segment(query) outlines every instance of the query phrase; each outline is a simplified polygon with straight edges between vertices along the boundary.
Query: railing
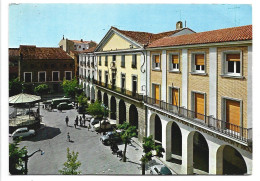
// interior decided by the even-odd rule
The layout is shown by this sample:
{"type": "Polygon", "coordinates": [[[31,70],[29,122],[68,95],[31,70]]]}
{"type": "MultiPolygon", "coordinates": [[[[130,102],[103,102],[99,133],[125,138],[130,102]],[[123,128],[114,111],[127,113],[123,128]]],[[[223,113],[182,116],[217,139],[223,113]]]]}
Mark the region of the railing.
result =
{"type": "Polygon", "coordinates": [[[193,122],[201,125],[228,136],[239,140],[245,142],[251,142],[252,138],[252,129],[244,128],[240,126],[229,123],[212,117],[189,110],[183,107],[179,107],[175,105],[159,100],[154,99],[147,96],[144,96],[144,102],[158,108],[189,120],[193,122]]]}
{"type": "Polygon", "coordinates": [[[130,91],[126,89],[117,87],[114,85],[103,83],[105,82],[96,81],[96,84],[102,87],[107,88],[113,91],[124,95],[130,97],[139,101],[142,101],[143,99],[143,95],[141,95],[135,92],[130,91]]]}

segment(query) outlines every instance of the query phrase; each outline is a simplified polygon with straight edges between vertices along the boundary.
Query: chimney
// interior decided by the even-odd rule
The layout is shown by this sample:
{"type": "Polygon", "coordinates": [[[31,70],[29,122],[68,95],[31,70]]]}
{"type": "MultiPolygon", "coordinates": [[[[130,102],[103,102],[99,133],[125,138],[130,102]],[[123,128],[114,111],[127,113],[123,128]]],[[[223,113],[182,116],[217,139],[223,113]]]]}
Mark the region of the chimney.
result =
{"type": "Polygon", "coordinates": [[[63,41],[64,39],[64,34],[63,36],[63,41]]]}
{"type": "Polygon", "coordinates": [[[83,42],[83,39],[81,39],[81,42],[83,42]]]}
{"type": "Polygon", "coordinates": [[[183,24],[182,21],[178,21],[176,24],[176,30],[179,30],[183,28],[183,24]]]}

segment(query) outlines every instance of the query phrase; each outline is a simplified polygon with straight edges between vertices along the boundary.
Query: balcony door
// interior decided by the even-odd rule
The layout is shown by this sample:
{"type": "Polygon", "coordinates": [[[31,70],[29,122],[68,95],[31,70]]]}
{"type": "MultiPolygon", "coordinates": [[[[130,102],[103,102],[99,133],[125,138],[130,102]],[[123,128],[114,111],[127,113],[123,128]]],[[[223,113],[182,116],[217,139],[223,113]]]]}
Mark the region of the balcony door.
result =
{"type": "Polygon", "coordinates": [[[204,107],[204,94],[196,93],[195,94],[195,117],[201,120],[204,120],[204,115],[205,113],[204,110],[205,112],[204,107]]]}
{"type": "Polygon", "coordinates": [[[174,88],[172,88],[172,103],[174,106],[178,106],[179,98],[179,93],[178,89],[174,88]]]}
{"type": "Polygon", "coordinates": [[[153,98],[155,99],[155,103],[158,104],[159,104],[160,96],[160,86],[155,84],[153,85],[154,89],[153,91],[154,91],[153,95],[154,93],[154,97],[153,98]]]}
{"type": "Polygon", "coordinates": [[[239,127],[238,127],[240,124],[240,103],[239,101],[227,100],[226,101],[226,115],[227,129],[233,130],[234,131],[239,132],[239,127]]]}

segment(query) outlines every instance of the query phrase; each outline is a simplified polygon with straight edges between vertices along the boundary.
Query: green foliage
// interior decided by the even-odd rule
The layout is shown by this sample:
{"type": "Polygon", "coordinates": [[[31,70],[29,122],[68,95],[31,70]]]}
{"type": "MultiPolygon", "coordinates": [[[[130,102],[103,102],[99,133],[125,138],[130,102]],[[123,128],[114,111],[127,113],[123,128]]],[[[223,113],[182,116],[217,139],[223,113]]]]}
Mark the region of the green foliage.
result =
{"type": "Polygon", "coordinates": [[[82,86],[77,84],[79,83],[78,82],[76,78],[72,79],[74,80],[66,80],[64,79],[62,83],[63,90],[65,94],[65,95],[70,97],[75,98],[75,96],[81,94],[82,90],[82,86]]]}
{"type": "Polygon", "coordinates": [[[123,162],[126,162],[126,154],[127,144],[130,144],[132,138],[137,136],[137,133],[136,126],[131,126],[129,123],[125,122],[122,124],[117,126],[117,128],[122,130],[121,134],[120,135],[122,140],[125,145],[124,151],[123,154],[123,162]]]}
{"type": "Polygon", "coordinates": [[[95,101],[95,102],[89,105],[87,109],[87,112],[94,117],[98,119],[102,119],[104,115],[105,118],[106,117],[108,116],[109,110],[105,107],[98,101],[95,101]]]}
{"type": "Polygon", "coordinates": [[[19,79],[20,78],[16,78],[9,81],[9,96],[17,95],[18,94],[22,92],[23,88],[22,83],[19,79]]]}
{"type": "Polygon", "coordinates": [[[62,170],[59,170],[59,173],[63,175],[77,175],[81,173],[81,171],[78,171],[78,169],[81,165],[81,162],[79,161],[77,161],[78,155],[80,153],[76,152],[76,154],[73,150],[70,154],[70,151],[68,147],[67,150],[67,161],[63,164],[64,166],[62,170]]]}
{"type": "Polygon", "coordinates": [[[27,148],[25,146],[21,148],[19,148],[19,144],[21,140],[21,138],[14,140],[14,143],[10,143],[9,146],[9,170],[10,174],[15,175],[25,174],[24,162],[23,158],[27,153],[27,148]]]}
{"type": "Polygon", "coordinates": [[[83,94],[81,94],[81,95],[77,97],[77,99],[80,105],[86,107],[88,106],[88,102],[86,101],[88,101],[87,97],[83,94]]]}
{"type": "Polygon", "coordinates": [[[49,88],[47,84],[42,84],[38,85],[38,86],[34,88],[34,92],[39,95],[47,94],[49,90],[49,88]]]}
{"type": "MultiPolygon", "coordinates": [[[[152,135],[148,136],[150,137],[143,137],[143,152],[145,153],[140,160],[142,163],[144,165],[150,161],[151,159],[152,161],[152,157],[156,156],[159,157],[163,157],[163,154],[161,153],[165,152],[164,148],[160,145],[156,145],[153,139],[152,135]],[[153,151],[155,151],[155,153],[153,156],[153,151]]],[[[143,169],[145,169],[145,167],[142,167],[142,173],[143,175],[145,172],[143,169]]]]}

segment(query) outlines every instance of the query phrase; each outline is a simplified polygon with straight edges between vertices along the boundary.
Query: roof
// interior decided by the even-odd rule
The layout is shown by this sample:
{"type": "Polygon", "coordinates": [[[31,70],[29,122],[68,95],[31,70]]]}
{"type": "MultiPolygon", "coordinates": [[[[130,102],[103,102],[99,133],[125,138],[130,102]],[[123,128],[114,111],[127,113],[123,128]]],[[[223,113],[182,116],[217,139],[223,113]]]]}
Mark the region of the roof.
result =
{"type": "Polygon", "coordinates": [[[147,32],[131,31],[121,30],[117,28],[112,26],[111,28],[124,35],[139,43],[143,45],[147,45],[152,42],[161,38],[170,36],[184,29],[170,31],[159,33],[156,34],[147,32]]]}
{"type": "Polygon", "coordinates": [[[24,60],[28,59],[55,59],[55,60],[59,59],[64,60],[64,59],[69,60],[67,59],[72,59],[65,51],[60,48],[46,47],[37,47],[34,45],[20,45],[20,52],[24,60]]]}
{"type": "Polygon", "coordinates": [[[87,44],[91,42],[92,41],[88,41],[74,40],[69,40],[75,43],[83,44],[87,44]]]}
{"type": "Polygon", "coordinates": [[[93,53],[97,46],[93,46],[95,47],[92,47],[88,49],[81,51],[77,51],[80,53],[93,53]]]}
{"type": "Polygon", "coordinates": [[[235,27],[204,32],[189,34],[172,37],[165,37],[152,42],[148,47],[150,48],[159,47],[179,46],[184,45],[202,44],[213,43],[226,42],[237,41],[252,40],[252,25],[247,25],[245,26],[235,27]]]}
{"type": "Polygon", "coordinates": [[[19,57],[19,48],[9,48],[9,57],[19,57]]]}

